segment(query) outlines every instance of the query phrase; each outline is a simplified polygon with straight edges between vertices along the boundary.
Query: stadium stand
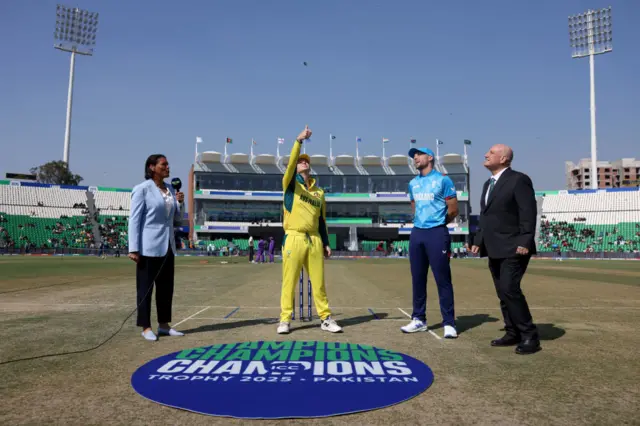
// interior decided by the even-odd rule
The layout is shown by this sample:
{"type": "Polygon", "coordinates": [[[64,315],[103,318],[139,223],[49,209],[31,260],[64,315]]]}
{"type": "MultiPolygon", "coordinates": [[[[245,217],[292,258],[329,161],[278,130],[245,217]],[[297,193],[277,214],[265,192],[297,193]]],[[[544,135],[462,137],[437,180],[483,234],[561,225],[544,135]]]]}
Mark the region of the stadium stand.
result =
{"type": "Polygon", "coordinates": [[[418,173],[410,165],[408,157],[401,155],[392,155],[388,160],[388,167],[394,174],[399,175],[414,175],[418,173]]]}
{"type": "Polygon", "coordinates": [[[257,166],[258,170],[264,174],[280,174],[280,170],[276,164],[276,159],[274,155],[268,154],[261,154],[256,156],[254,165],[257,166]]]}
{"type": "Polygon", "coordinates": [[[250,163],[250,158],[248,154],[235,153],[230,156],[230,163],[233,167],[238,173],[246,173],[255,174],[256,170],[254,169],[250,163]]]}
{"type": "Polygon", "coordinates": [[[557,193],[546,195],[542,198],[542,214],[539,226],[539,236],[538,247],[541,252],[573,251],[582,252],[630,252],[637,253],[640,249],[640,192],[636,187],[630,190],[582,191],[557,191],[557,193]]]}
{"type": "Polygon", "coordinates": [[[372,175],[383,175],[387,174],[383,166],[382,159],[378,156],[371,155],[363,157],[360,161],[360,164],[367,174],[372,175]]]}
{"type": "MultiPolygon", "coordinates": [[[[317,175],[323,175],[328,176],[337,174],[335,170],[330,168],[330,160],[327,156],[323,155],[316,154],[311,156],[312,170],[312,174],[317,175]]],[[[287,158],[287,164],[288,162],[288,156],[287,158]]]]}
{"type": "Polygon", "coordinates": [[[3,205],[39,206],[46,207],[65,207],[69,208],[75,205],[85,205],[87,198],[85,193],[86,189],[82,190],[72,189],[67,189],[59,187],[41,187],[28,185],[15,186],[14,185],[0,185],[0,199],[3,205]]]}
{"type": "Polygon", "coordinates": [[[335,168],[340,174],[345,175],[359,175],[361,174],[356,167],[354,157],[350,155],[340,155],[335,157],[335,168]]]}
{"type": "Polygon", "coordinates": [[[78,249],[87,248],[98,248],[102,241],[110,248],[126,247],[127,225],[130,203],[130,190],[76,186],[62,186],[24,182],[0,181],[0,238],[0,247],[25,249],[27,251],[37,249],[64,248],[78,249]]]}
{"type": "Polygon", "coordinates": [[[200,161],[197,166],[201,167],[205,172],[216,173],[229,173],[230,171],[225,165],[221,163],[222,154],[214,151],[204,152],[205,153],[200,154],[200,161]]]}

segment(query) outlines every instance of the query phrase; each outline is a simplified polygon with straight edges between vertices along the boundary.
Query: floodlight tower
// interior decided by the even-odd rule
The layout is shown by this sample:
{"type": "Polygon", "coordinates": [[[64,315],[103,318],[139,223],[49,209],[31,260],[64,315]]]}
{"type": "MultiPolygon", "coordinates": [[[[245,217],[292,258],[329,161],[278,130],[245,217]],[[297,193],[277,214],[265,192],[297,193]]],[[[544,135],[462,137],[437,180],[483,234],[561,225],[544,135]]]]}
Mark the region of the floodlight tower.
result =
{"type": "Polygon", "coordinates": [[[75,55],[78,54],[88,56],[92,56],[94,47],[96,43],[96,37],[98,22],[98,13],[93,13],[83,9],[69,7],[58,4],[56,10],[56,25],[54,35],[54,48],[71,53],[67,108],[63,160],[69,168],[69,159],[73,90],[75,62],[75,55]]]}
{"type": "Polygon", "coordinates": [[[589,56],[590,70],[590,102],[591,124],[591,185],[592,189],[598,189],[597,156],[596,122],[594,60],[594,55],[607,53],[612,51],[612,30],[611,7],[598,10],[589,10],[581,14],[568,17],[569,26],[570,44],[572,48],[572,58],[581,58],[589,56]]]}

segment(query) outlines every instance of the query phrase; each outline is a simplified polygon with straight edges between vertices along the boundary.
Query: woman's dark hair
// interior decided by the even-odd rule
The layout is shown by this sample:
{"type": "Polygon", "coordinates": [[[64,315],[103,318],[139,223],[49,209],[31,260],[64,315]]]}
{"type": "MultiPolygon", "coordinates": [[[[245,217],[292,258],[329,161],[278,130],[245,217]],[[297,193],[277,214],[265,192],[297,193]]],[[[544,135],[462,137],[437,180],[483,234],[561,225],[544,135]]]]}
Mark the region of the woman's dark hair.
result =
{"type": "Polygon", "coordinates": [[[160,159],[165,158],[166,158],[164,155],[160,154],[153,154],[148,157],[145,163],[145,170],[144,177],[145,175],[145,180],[152,179],[153,177],[153,172],[150,168],[151,164],[152,165],[156,166],[160,159]]]}

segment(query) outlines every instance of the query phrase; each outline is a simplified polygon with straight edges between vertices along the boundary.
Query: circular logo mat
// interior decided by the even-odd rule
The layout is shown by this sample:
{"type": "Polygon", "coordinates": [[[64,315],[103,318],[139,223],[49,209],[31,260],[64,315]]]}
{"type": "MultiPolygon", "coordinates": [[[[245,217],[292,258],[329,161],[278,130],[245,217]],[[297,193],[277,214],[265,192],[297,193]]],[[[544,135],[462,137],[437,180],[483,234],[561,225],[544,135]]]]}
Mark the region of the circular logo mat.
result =
{"type": "Polygon", "coordinates": [[[266,419],[323,417],[377,409],[403,402],[423,392],[433,383],[434,377],[430,368],[422,362],[404,354],[363,344],[308,341],[257,341],[252,342],[221,344],[188,349],[156,358],[137,369],[132,376],[131,383],[136,392],[146,398],[161,404],[203,414],[241,418],[266,419]]]}

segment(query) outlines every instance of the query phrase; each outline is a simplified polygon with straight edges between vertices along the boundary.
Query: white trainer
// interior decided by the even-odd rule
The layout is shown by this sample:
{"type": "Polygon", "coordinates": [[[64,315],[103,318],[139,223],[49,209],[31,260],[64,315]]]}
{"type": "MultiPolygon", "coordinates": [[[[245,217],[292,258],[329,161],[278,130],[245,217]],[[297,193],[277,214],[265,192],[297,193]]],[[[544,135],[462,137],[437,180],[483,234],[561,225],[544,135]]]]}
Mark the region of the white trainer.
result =
{"type": "Polygon", "coordinates": [[[165,336],[184,336],[184,333],[178,331],[172,328],[167,330],[167,329],[158,328],[158,335],[165,336]]]}
{"type": "Polygon", "coordinates": [[[408,325],[401,327],[401,331],[405,333],[410,333],[428,331],[428,329],[427,324],[416,318],[414,318],[408,325]]]}
{"type": "Polygon", "coordinates": [[[151,341],[155,341],[158,340],[157,336],[155,335],[151,329],[144,331],[141,333],[143,337],[147,340],[151,341]]]}
{"type": "Polygon", "coordinates": [[[450,339],[454,339],[458,337],[457,331],[456,331],[455,327],[449,325],[445,325],[444,328],[444,338],[450,339]]]}
{"type": "Polygon", "coordinates": [[[287,322],[280,322],[280,323],[277,329],[277,333],[280,334],[286,334],[290,333],[290,324],[287,322]]]}
{"type": "Polygon", "coordinates": [[[328,331],[333,333],[337,333],[342,332],[342,328],[330,317],[329,317],[322,321],[321,325],[321,329],[324,331],[328,331]]]}

